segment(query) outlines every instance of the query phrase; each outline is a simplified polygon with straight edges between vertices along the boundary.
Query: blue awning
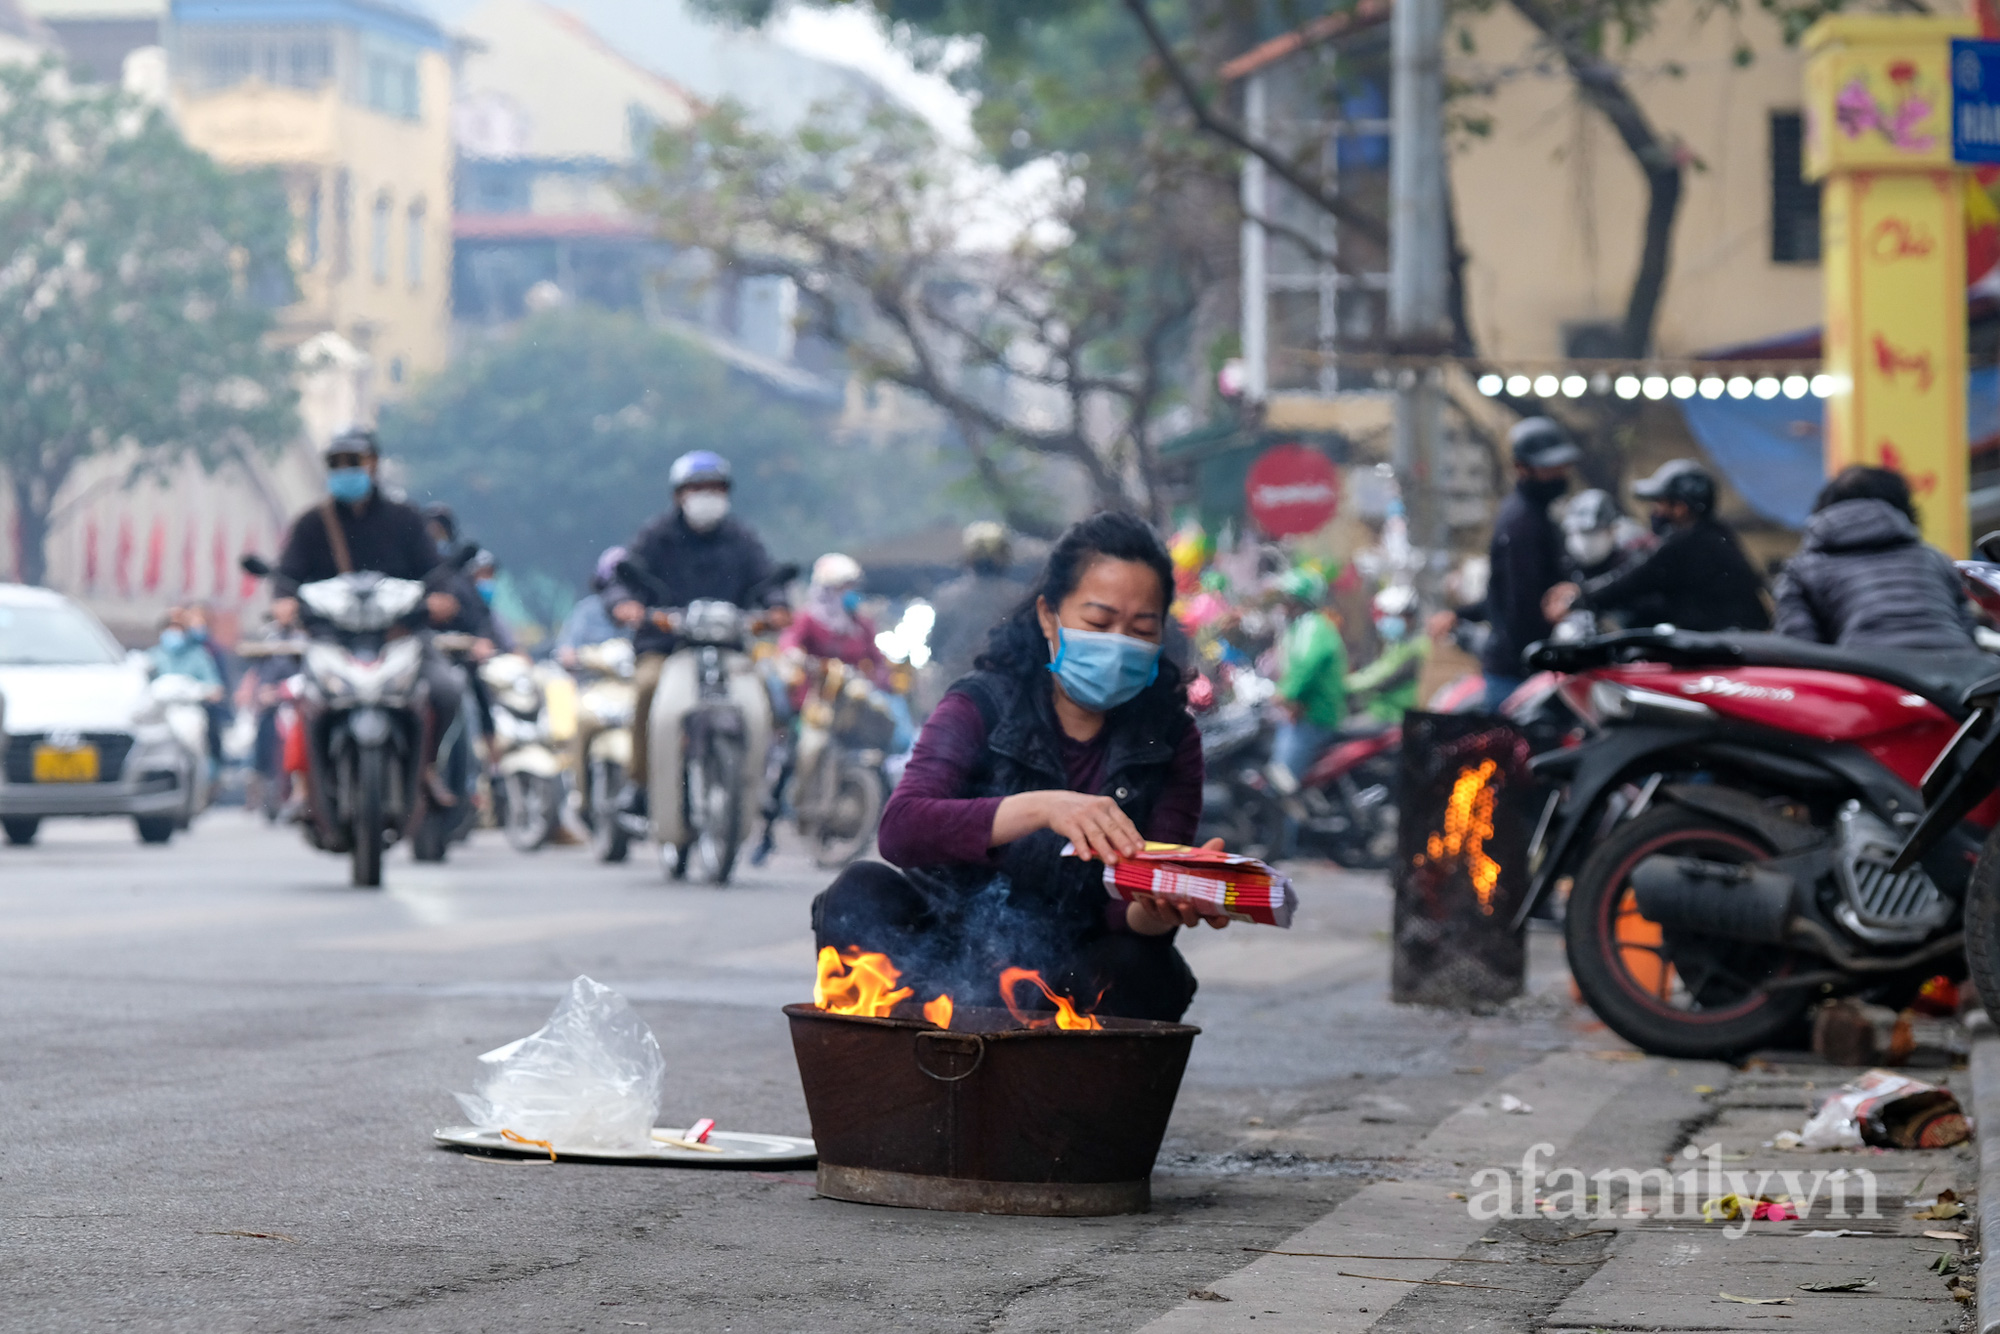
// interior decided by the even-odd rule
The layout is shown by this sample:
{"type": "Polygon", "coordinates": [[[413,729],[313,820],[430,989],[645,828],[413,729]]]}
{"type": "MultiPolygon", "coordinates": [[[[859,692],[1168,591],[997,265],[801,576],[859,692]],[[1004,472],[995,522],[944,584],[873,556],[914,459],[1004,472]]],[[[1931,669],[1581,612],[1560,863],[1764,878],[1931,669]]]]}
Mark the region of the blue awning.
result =
{"type": "MultiPolygon", "coordinates": [[[[1823,400],[1810,396],[1799,399],[1689,399],[1678,402],[1687,425],[1710,459],[1757,514],[1792,528],[1802,528],[1810,512],[1813,498],[1825,480],[1823,445],[1823,400]]],[[[1981,441],[2000,435],[2000,370],[1985,366],[1967,377],[1968,440],[1981,441]]]]}

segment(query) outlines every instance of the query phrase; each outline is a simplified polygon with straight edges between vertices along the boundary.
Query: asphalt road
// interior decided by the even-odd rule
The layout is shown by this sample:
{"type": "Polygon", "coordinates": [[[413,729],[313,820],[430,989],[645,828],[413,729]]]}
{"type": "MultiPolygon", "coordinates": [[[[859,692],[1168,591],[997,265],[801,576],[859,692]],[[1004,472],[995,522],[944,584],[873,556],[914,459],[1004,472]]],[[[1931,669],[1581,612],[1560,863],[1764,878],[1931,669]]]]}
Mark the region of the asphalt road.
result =
{"type": "Polygon", "coordinates": [[[1569,1002],[1551,937],[1536,937],[1531,998],[1483,1019],[1396,1008],[1386,1002],[1387,891],[1380,878],[1305,870],[1298,927],[1203,931],[1187,948],[1203,987],[1189,1019],[1203,1026],[1164,1151],[1149,1215],[1088,1221],[984,1217],[856,1206],[816,1197],[810,1172],[748,1173],[483,1160],[433,1146],[431,1129],[462,1119],[449,1093],[474,1087],[476,1054],[536,1029],[571,978],[584,972],[622,991],[654,1029],[668,1060],[662,1124],[713,1115],[725,1129],[810,1133],[779,1005],[809,998],[813,966],[806,905],[825,877],[783,854],[730,889],[667,885],[648,856],[605,868],[576,848],[519,856],[489,832],[436,868],[392,855],[383,892],[349,889],[345,864],[237,811],[216,811],[168,848],[140,847],[125,823],[46,822],[39,846],[0,851],[0,1329],[825,1330],[1136,1330],[1372,1184],[1396,1177],[1398,1161],[1458,1106],[1557,1049],[1607,1041],[1569,1002]]]}

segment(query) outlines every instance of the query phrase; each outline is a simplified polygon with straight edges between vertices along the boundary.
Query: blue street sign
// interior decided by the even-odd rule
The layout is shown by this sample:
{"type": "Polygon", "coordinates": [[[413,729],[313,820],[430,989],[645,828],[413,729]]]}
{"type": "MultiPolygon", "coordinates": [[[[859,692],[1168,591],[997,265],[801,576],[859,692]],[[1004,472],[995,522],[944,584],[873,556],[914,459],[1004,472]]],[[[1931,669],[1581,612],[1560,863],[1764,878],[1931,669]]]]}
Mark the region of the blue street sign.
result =
{"type": "Polygon", "coordinates": [[[1953,158],[1956,162],[1978,164],[2000,163],[2000,41],[1954,39],[1951,43],[1951,75],[1952,97],[1951,117],[1953,158]]]}

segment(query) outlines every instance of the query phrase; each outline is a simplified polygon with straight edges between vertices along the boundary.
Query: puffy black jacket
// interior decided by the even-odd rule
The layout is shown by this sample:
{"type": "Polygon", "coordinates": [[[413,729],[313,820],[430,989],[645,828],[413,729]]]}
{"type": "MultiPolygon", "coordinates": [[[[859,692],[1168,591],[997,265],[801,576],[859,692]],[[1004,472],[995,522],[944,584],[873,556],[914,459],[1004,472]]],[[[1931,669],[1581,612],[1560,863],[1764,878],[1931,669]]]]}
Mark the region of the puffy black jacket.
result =
{"type": "Polygon", "coordinates": [[[1517,679],[1525,672],[1521,656],[1528,646],[1547,637],[1549,624],[1542,610],[1542,597],[1564,577],[1564,550],[1561,532],[1547,514],[1553,496],[1540,495],[1525,481],[1505,498],[1496,516],[1489,554],[1490,571],[1487,595],[1482,604],[1459,610],[1466,619],[1488,621],[1492,630],[1481,655],[1482,669],[1490,675],[1517,679]]]}
{"type": "MultiPolygon", "coordinates": [[[[714,529],[703,533],[688,526],[677,508],[650,521],[629,546],[631,559],[665,585],[665,607],[684,608],[694,600],[717,599],[747,608],[777,605],[783,598],[783,588],[769,585],[773,568],[763,544],[747,526],[729,517],[714,529]]],[[[672,652],[677,637],[646,622],[635,633],[635,649],[639,654],[672,652]]],[[[640,593],[641,600],[652,602],[652,597],[640,593]]]]}
{"type": "Polygon", "coordinates": [[[1645,612],[1687,631],[1714,631],[1736,629],[1759,631],[1769,628],[1770,617],[1762,599],[1762,582],[1725,524],[1706,514],[1688,528],[1671,531],[1654,552],[1638,563],[1583,585],[1576,606],[1595,611],[1645,612]]]}
{"type": "Polygon", "coordinates": [[[1811,516],[1801,550],[1787,565],[1777,584],[1777,631],[1791,637],[1854,648],[1964,649],[1973,643],[1973,616],[1951,559],[1921,541],[1915,526],[1899,509],[1879,499],[1853,499],[1832,504],[1811,516]]]}

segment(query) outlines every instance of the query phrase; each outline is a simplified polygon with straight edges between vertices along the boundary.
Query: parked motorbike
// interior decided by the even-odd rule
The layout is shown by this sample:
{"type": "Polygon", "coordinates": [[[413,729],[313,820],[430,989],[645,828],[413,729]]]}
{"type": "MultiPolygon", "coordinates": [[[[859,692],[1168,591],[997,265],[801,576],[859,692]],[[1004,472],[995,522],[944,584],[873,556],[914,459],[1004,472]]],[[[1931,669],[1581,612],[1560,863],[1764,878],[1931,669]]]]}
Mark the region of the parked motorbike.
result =
{"type": "MultiPolygon", "coordinates": [[[[1968,835],[1981,843],[1963,897],[1963,930],[1967,970],[1980,997],[1990,1007],[2000,995],[2000,794],[2000,660],[1988,659],[1996,665],[1994,675],[1968,683],[1958,693],[1965,717],[1948,746],[1922,777],[1924,811],[1891,865],[1891,872],[1905,874],[1931,865],[1941,851],[1962,850],[1968,835]]],[[[1973,601],[1991,616],[2000,616],[2000,533],[1989,533],[1977,543],[1978,559],[1958,562],[1961,580],[1973,601]]]]}
{"type": "Polygon", "coordinates": [[[567,797],[563,753],[576,731],[576,694],[573,681],[556,666],[535,663],[521,654],[500,654],[478,668],[491,695],[496,749],[493,780],[503,791],[503,799],[496,802],[505,838],[518,852],[536,851],[559,833],[567,797]]]}
{"type": "Polygon", "coordinates": [[[592,851],[600,862],[622,862],[627,858],[630,838],[645,834],[644,821],[620,812],[618,798],[629,776],[631,763],[635,657],[631,639],[619,638],[577,649],[576,671],[582,682],[577,701],[578,727],[571,746],[570,773],[582,819],[590,830],[592,851]]]}
{"type": "MultiPolygon", "coordinates": [[[[755,810],[772,732],[771,703],[748,651],[752,636],[763,627],[763,619],[722,600],[697,600],[680,609],[660,605],[670,596],[658,580],[636,562],[624,561],[617,567],[621,582],[656,603],[646,612],[679,636],[681,646],[664,662],[651,716],[644,723],[649,729],[649,826],[670,878],[680,880],[694,870],[718,885],[728,884],[755,810]],[[694,706],[677,716],[674,701],[690,701],[694,706]]],[[[796,566],[773,572],[772,586],[797,576],[796,566]]]]}
{"type": "Polygon", "coordinates": [[[1963,975],[1961,909],[1980,832],[2000,817],[2000,798],[1976,782],[1947,800],[1951,742],[1989,726],[2000,694],[2000,661],[1970,648],[1962,653],[1860,652],[1757,633],[1696,634],[1663,626],[1538,647],[1531,666],[1564,674],[1556,694],[1578,723],[1577,732],[1529,761],[1536,778],[1552,787],[1531,842],[1529,889],[1515,916],[1517,926],[1565,879],[1571,881],[1565,923],[1568,963],[1584,999],[1613,1030],[1649,1052],[1696,1059],[1733,1056],[1792,1036],[1815,1000],[1844,993],[1899,1007],[1933,974],[1963,975]],[[1898,855],[1924,808],[1920,786],[1936,795],[1924,843],[1898,855]]]}
{"type": "MultiPolygon", "coordinates": [[[[423,583],[357,571],[301,586],[297,593],[305,640],[282,646],[303,656],[300,719],[306,740],[307,836],[320,849],[350,855],[354,885],[379,888],[383,852],[397,837],[421,837],[425,823],[436,820],[421,781],[424,705],[422,697],[423,627],[427,617],[423,583]]],[[[256,556],[244,556],[241,566],[251,574],[268,577],[271,567],[256,556]]]]}

